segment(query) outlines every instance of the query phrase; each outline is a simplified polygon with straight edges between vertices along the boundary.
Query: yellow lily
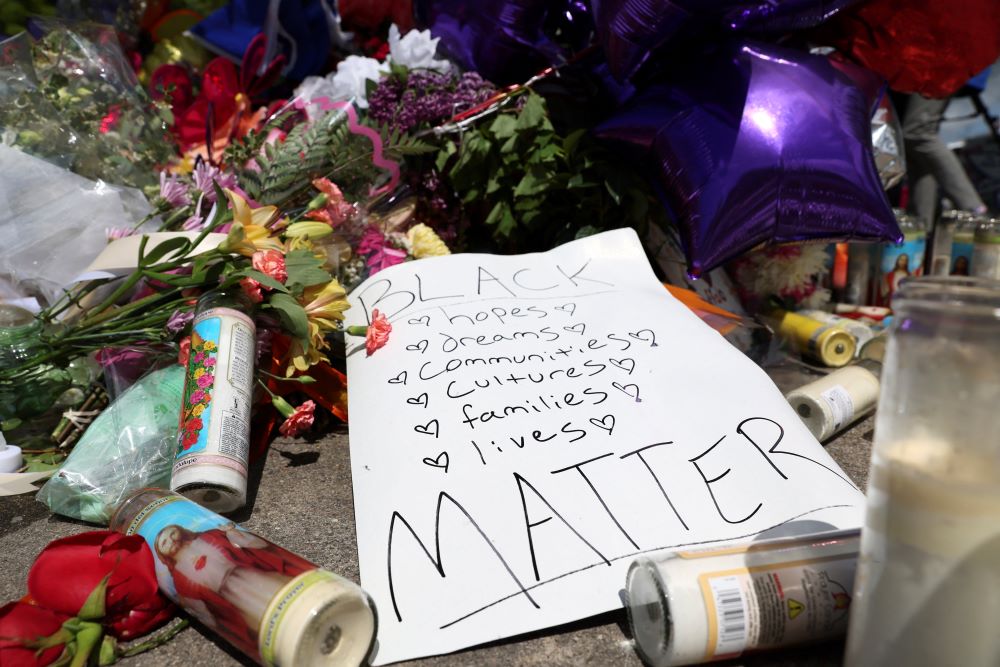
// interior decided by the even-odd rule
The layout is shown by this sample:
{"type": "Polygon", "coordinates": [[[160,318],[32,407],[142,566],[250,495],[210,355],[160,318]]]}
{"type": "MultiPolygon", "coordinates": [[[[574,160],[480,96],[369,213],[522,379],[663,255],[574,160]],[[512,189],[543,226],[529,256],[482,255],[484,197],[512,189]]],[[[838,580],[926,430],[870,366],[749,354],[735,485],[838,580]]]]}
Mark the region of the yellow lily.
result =
{"type": "Polygon", "coordinates": [[[233,229],[238,225],[242,226],[243,239],[231,249],[245,256],[252,256],[257,250],[283,250],[283,245],[278,238],[272,236],[268,227],[278,215],[278,209],[273,206],[263,206],[252,210],[244,197],[226,188],[225,192],[233,212],[234,222],[233,229]]]}
{"type": "Polygon", "coordinates": [[[325,338],[326,333],[337,329],[336,321],[342,321],[344,317],[343,313],[349,306],[344,288],[334,279],[327,283],[306,288],[300,301],[303,305],[309,324],[309,342],[308,346],[297,340],[293,340],[290,351],[290,364],[286,370],[287,376],[293,374],[295,370],[304,371],[325,358],[321,352],[328,347],[325,338]]]}
{"type": "Polygon", "coordinates": [[[289,238],[308,238],[312,240],[319,239],[331,234],[333,231],[331,226],[323,222],[307,221],[301,221],[290,224],[284,231],[285,236],[289,238]]]}

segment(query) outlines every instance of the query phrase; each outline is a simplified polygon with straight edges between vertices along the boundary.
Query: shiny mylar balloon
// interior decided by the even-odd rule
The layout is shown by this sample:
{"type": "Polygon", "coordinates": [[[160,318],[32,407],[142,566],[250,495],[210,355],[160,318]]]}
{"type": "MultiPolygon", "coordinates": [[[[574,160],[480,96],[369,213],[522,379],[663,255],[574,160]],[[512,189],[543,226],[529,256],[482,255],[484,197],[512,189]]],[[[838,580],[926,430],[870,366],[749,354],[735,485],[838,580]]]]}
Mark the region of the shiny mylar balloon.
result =
{"type": "Polygon", "coordinates": [[[674,42],[694,38],[713,31],[734,31],[746,33],[777,33],[817,26],[857,0],[590,0],[598,36],[613,74],[620,79],[629,78],[660,49],[674,42]]]}
{"type": "Polygon", "coordinates": [[[869,0],[843,13],[823,29],[822,41],[834,45],[886,79],[895,91],[919,93],[926,97],[938,98],[950,96],[969,79],[994,62],[1000,54],[1000,4],[995,0],[869,0]]]}
{"type": "Polygon", "coordinates": [[[682,234],[691,274],[696,276],[763,243],[823,239],[880,239],[897,241],[901,236],[872,159],[869,107],[864,95],[825,58],[769,45],[739,42],[705,59],[697,60],[665,82],[652,85],[638,93],[620,113],[596,129],[598,136],[636,146],[652,158],[658,180],[682,234]]]}
{"type": "Polygon", "coordinates": [[[487,2],[471,2],[467,0],[415,0],[415,11],[418,24],[431,30],[434,37],[440,38],[440,49],[464,68],[477,71],[493,82],[502,85],[521,82],[548,66],[560,64],[589,41],[592,30],[591,20],[583,0],[491,0],[487,2]]]}

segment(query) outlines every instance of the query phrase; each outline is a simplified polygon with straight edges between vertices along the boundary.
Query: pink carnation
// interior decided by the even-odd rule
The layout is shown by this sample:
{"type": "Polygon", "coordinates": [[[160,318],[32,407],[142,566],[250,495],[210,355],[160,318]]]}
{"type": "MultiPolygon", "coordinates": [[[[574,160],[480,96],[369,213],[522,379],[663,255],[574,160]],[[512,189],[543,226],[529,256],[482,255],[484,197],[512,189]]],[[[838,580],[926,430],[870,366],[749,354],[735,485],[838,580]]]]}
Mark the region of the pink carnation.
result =
{"type": "Polygon", "coordinates": [[[372,355],[375,351],[385,346],[388,341],[392,326],[388,321],[385,315],[375,308],[372,312],[372,321],[367,330],[366,335],[366,349],[368,356],[372,355]]]}
{"type": "Polygon", "coordinates": [[[280,283],[284,283],[288,277],[284,256],[279,250],[265,250],[255,252],[252,257],[252,265],[254,269],[272,278],[280,283]]]}
{"type": "Polygon", "coordinates": [[[284,422],[279,428],[280,433],[287,437],[296,437],[311,428],[314,422],[315,403],[310,399],[294,409],[294,413],[284,421],[284,422]]]}
{"type": "Polygon", "coordinates": [[[246,296],[254,303],[259,303],[263,301],[263,296],[260,283],[253,279],[246,276],[239,281],[240,286],[246,296]]]}

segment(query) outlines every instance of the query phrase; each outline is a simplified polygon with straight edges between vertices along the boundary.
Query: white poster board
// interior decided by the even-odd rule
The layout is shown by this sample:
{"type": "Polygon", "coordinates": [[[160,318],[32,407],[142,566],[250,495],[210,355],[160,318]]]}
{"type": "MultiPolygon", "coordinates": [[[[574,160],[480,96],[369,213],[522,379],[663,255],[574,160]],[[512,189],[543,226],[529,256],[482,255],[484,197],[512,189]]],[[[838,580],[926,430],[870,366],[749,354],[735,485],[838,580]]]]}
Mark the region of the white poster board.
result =
{"type": "Polygon", "coordinates": [[[848,529],[861,525],[863,495],[807,431],[765,373],[677,301],[655,279],[635,233],[627,228],[575,241],[546,253],[520,256],[457,255],[402,264],[374,275],[353,291],[347,325],[364,325],[377,307],[394,326],[387,346],[367,357],[362,338],[348,338],[350,441],[362,585],[377,603],[379,618],[377,665],[446,652],[618,609],[627,567],[635,556],[666,548],[715,544],[805,519],[848,529]]]}

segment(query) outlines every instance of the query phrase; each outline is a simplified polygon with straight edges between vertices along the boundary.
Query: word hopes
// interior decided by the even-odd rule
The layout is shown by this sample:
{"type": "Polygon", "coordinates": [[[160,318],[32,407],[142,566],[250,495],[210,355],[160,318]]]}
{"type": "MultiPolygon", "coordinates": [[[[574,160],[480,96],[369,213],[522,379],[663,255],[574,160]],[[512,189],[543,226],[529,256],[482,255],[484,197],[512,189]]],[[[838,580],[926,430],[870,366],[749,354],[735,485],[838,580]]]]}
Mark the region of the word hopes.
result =
{"type": "Polygon", "coordinates": [[[798,520],[844,528],[860,526],[863,495],[802,425],[766,374],[675,299],[656,281],[634,231],[622,229],[575,241],[545,253],[519,256],[457,255],[397,265],[368,279],[352,293],[347,325],[366,325],[377,308],[394,326],[387,346],[368,357],[361,338],[348,338],[350,437],[361,578],[377,605],[380,620],[375,665],[436,654],[580,619],[620,607],[627,568],[634,556],[661,549],[741,539],[798,520]]]}

